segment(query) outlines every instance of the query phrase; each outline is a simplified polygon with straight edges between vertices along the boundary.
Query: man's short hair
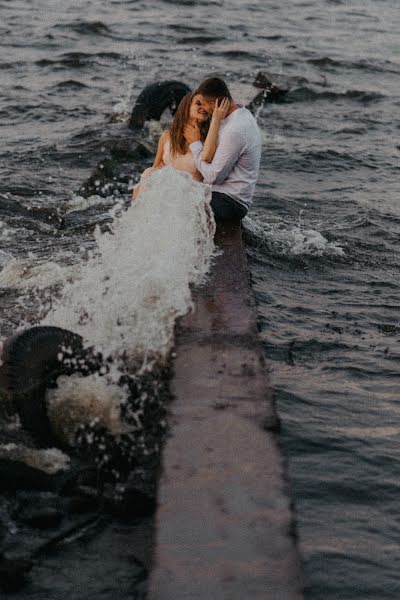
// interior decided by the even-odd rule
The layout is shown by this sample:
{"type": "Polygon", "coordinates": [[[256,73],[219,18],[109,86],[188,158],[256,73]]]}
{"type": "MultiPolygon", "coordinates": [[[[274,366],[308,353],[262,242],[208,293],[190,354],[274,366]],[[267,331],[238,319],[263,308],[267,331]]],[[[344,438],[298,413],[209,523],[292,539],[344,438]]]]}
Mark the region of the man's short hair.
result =
{"type": "Polygon", "coordinates": [[[232,101],[232,97],[226,84],[223,80],[217,77],[213,77],[207,79],[203,81],[197,89],[195,93],[200,94],[205,98],[212,100],[226,98],[232,101]]]}

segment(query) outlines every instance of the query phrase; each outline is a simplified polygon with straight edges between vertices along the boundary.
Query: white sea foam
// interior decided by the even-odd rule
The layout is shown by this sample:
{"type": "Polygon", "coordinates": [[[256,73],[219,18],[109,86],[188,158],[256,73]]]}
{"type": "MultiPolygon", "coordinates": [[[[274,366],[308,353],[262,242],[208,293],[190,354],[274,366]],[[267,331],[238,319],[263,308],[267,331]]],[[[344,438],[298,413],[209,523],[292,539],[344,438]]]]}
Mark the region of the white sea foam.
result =
{"type": "Polygon", "coordinates": [[[55,474],[61,470],[65,470],[69,467],[70,458],[60,450],[54,448],[42,450],[26,446],[22,444],[9,443],[9,444],[0,445],[0,458],[10,460],[19,461],[37,469],[39,469],[49,474],[55,474]]]}
{"type": "Polygon", "coordinates": [[[81,196],[77,194],[73,194],[70,199],[66,208],[66,213],[86,210],[90,208],[94,207],[100,204],[104,204],[109,202],[102,197],[98,195],[93,195],[86,198],[81,196]]]}
{"type": "MultiPolygon", "coordinates": [[[[189,175],[167,167],[153,173],[146,182],[146,188],[135,203],[125,211],[117,203],[111,213],[114,218],[110,232],[102,233],[98,227],[95,233],[96,248],[87,261],[75,256],[75,265],[58,264],[56,256],[51,262],[39,262],[34,256],[23,260],[11,259],[0,274],[0,284],[18,288],[22,291],[21,303],[26,293],[39,289],[43,305],[39,310],[45,310],[48,303],[53,303],[41,324],[58,326],[79,333],[87,346],[93,346],[105,356],[112,356],[114,360],[107,375],[59,377],[58,388],[48,393],[49,417],[60,437],[72,444],[76,424],[97,422],[116,434],[125,430],[120,418],[121,405],[127,401],[127,392],[117,384],[120,377],[120,358],[128,369],[149,366],[155,360],[165,360],[172,345],[175,321],[191,309],[191,285],[201,284],[209,269],[214,251],[215,224],[209,205],[210,194],[208,187],[192,180],[189,175]],[[54,284],[58,286],[58,299],[54,299],[50,290],[54,284]]],[[[83,204],[80,199],[70,208],[84,208],[96,203],[100,200],[96,197],[83,204]]]]}
{"type": "Polygon", "coordinates": [[[99,351],[114,356],[134,357],[152,355],[165,356],[171,347],[175,319],[188,311],[191,305],[190,285],[200,283],[208,271],[214,248],[213,239],[215,225],[210,213],[206,187],[192,180],[189,175],[167,168],[154,172],[136,203],[113,221],[111,233],[94,232],[98,250],[90,260],[75,267],[74,281],[65,286],[60,297],[42,323],[60,326],[81,334],[88,345],[95,345],[99,351]]]}
{"type": "Polygon", "coordinates": [[[130,429],[120,421],[120,408],[127,400],[127,394],[126,390],[98,373],[95,373],[86,377],[80,377],[76,375],[59,377],[57,383],[59,387],[47,391],[48,412],[49,418],[58,437],[72,446],[75,441],[75,430],[77,424],[98,424],[106,427],[114,434],[126,432],[130,429]]]}
{"type": "MultiPolygon", "coordinates": [[[[76,267],[69,265],[63,265],[54,261],[39,260],[32,257],[25,259],[19,259],[11,257],[6,263],[0,274],[0,286],[9,287],[13,287],[24,290],[43,289],[62,284],[72,280],[76,271],[76,267]]],[[[63,254],[64,258],[67,255],[63,254]]]]}
{"type": "Polygon", "coordinates": [[[246,233],[257,240],[257,243],[263,243],[267,245],[276,253],[289,256],[307,256],[343,256],[345,253],[343,248],[336,242],[330,242],[317,230],[310,228],[304,228],[300,221],[296,226],[289,226],[283,223],[258,223],[246,216],[243,220],[243,225],[246,233]]]}
{"type": "Polygon", "coordinates": [[[124,90],[124,94],[122,94],[114,98],[114,104],[112,108],[114,115],[120,115],[122,121],[122,117],[126,118],[129,114],[130,110],[130,99],[134,85],[133,81],[129,82],[119,88],[124,90]]]}

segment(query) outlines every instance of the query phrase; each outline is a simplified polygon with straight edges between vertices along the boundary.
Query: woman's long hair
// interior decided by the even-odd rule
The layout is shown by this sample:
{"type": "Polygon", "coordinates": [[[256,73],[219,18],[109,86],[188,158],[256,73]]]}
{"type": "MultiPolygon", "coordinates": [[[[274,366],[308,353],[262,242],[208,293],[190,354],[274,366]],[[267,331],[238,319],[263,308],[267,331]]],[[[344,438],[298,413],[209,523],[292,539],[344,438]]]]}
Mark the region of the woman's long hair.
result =
{"type": "MultiPolygon", "coordinates": [[[[196,94],[194,92],[190,92],[183,97],[178,107],[173,120],[170,130],[171,156],[175,157],[178,155],[184,155],[188,150],[188,145],[184,137],[184,129],[189,119],[190,109],[193,98],[196,94]]],[[[209,125],[209,121],[200,125],[201,138],[204,143],[206,137],[209,125]]]]}

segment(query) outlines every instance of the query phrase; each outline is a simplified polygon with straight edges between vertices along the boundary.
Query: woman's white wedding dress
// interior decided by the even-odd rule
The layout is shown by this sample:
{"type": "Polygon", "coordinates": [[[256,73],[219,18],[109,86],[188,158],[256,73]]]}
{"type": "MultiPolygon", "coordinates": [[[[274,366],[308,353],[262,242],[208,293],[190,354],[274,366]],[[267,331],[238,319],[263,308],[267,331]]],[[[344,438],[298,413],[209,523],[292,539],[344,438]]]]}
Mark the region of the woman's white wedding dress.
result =
{"type": "MultiPolygon", "coordinates": [[[[202,182],[203,178],[197,169],[193,156],[190,150],[185,154],[172,157],[171,154],[171,144],[170,139],[165,140],[162,159],[164,166],[170,166],[179,171],[183,171],[189,173],[192,177],[194,179],[202,182]]],[[[157,167],[149,167],[143,171],[139,182],[134,186],[134,190],[138,190],[143,184],[145,180],[157,167]]]]}

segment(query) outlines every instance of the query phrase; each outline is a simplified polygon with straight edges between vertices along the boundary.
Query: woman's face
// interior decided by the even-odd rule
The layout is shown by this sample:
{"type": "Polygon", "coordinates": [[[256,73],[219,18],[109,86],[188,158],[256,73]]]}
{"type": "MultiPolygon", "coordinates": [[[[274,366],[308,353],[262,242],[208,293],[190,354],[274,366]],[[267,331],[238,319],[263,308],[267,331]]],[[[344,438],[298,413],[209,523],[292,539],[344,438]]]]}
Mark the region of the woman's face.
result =
{"type": "Polygon", "coordinates": [[[197,93],[193,98],[191,104],[189,113],[189,117],[199,122],[205,122],[208,118],[208,114],[202,105],[201,100],[201,96],[197,93]]]}

